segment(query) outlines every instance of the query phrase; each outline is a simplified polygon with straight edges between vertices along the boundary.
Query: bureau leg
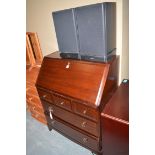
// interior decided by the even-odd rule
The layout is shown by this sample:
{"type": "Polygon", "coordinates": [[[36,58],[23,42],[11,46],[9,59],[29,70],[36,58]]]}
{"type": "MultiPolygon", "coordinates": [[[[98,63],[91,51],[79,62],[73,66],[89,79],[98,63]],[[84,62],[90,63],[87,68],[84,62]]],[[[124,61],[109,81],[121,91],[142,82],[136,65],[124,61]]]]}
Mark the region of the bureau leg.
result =
{"type": "Polygon", "coordinates": [[[92,155],[102,155],[102,153],[96,153],[92,152],[92,155]]]}
{"type": "Polygon", "coordinates": [[[52,128],[50,128],[49,131],[52,131],[52,128]]]}
{"type": "Polygon", "coordinates": [[[52,127],[48,125],[48,130],[51,131],[52,131],[53,128],[52,127]]]}

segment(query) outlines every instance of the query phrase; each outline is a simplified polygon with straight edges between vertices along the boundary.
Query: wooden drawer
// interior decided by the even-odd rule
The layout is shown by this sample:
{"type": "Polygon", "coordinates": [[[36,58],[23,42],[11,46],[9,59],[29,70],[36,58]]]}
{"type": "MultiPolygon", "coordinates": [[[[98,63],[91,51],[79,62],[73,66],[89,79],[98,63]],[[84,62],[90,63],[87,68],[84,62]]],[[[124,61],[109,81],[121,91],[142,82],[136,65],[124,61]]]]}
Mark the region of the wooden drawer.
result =
{"type": "Polygon", "coordinates": [[[35,86],[34,87],[32,86],[27,86],[26,89],[26,93],[31,95],[35,95],[38,96],[38,94],[37,90],[35,86]]]}
{"type": "Polygon", "coordinates": [[[31,84],[30,82],[26,80],[26,90],[27,88],[32,86],[32,82],[31,84]]]}
{"type": "Polygon", "coordinates": [[[91,134],[97,136],[95,137],[99,137],[99,125],[96,123],[81,117],[82,116],[79,116],[75,114],[65,110],[66,109],[59,108],[59,107],[52,104],[47,104],[49,103],[42,101],[45,112],[46,115],[50,116],[50,112],[55,116],[75,126],[91,134]]]}
{"type": "Polygon", "coordinates": [[[52,97],[50,93],[45,91],[41,89],[37,89],[38,91],[38,93],[41,99],[42,98],[44,100],[51,102],[52,102],[52,97]]]}
{"type": "Polygon", "coordinates": [[[29,110],[31,111],[35,111],[39,113],[43,113],[41,114],[44,115],[44,111],[43,107],[39,106],[37,106],[37,105],[32,103],[28,103],[29,110]]]}
{"type": "Polygon", "coordinates": [[[90,149],[92,149],[96,151],[99,151],[100,149],[99,145],[99,141],[98,138],[92,138],[78,131],[73,127],[69,127],[69,125],[64,122],[61,121],[57,119],[56,121],[56,119],[51,121],[50,121],[49,125],[56,130],[60,132],[64,135],[68,137],[72,140],[80,144],[85,146],[86,147],[90,149]]]}
{"type": "Polygon", "coordinates": [[[26,99],[27,103],[35,104],[41,107],[42,107],[42,105],[39,97],[38,96],[34,96],[32,95],[26,94],[26,99]]]}
{"type": "Polygon", "coordinates": [[[81,104],[77,102],[73,102],[74,104],[74,111],[82,116],[86,117],[95,121],[98,121],[99,115],[97,110],[90,108],[81,104]]]}
{"type": "Polygon", "coordinates": [[[64,108],[67,109],[71,110],[71,104],[70,100],[66,98],[61,95],[55,94],[53,94],[53,100],[55,104],[64,108]]]}

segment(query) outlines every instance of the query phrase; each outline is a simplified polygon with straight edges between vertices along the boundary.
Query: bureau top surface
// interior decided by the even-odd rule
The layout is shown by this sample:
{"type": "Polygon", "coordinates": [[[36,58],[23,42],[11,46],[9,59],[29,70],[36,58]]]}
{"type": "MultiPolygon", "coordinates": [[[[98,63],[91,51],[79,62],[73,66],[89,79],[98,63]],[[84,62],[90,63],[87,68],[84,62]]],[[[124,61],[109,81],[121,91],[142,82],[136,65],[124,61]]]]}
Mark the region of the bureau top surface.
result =
{"type": "Polygon", "coordinates": [[[108,117],[112,119],[120,121],[120,122],[128,124],[129,118],[129,82],[125,83],[121,83],[121,84],[116,91],[110,100],[106,105],[102,113],[102,116],[108,117]]]}
{"type": "Polygon", "coordinates": [[[107,77],[109,69],[109,64],[100,63],[77,60],[69,59],[61,59],[50,57],[46,56],[48,57],[44,57],[44,58],[39,74],[36,85],[43,88],[68,96],[72,98],[80,100],[89,106],[89,105],[93,107],[98,107],[100,104],[101,99],[103,91],[107,77]]]}

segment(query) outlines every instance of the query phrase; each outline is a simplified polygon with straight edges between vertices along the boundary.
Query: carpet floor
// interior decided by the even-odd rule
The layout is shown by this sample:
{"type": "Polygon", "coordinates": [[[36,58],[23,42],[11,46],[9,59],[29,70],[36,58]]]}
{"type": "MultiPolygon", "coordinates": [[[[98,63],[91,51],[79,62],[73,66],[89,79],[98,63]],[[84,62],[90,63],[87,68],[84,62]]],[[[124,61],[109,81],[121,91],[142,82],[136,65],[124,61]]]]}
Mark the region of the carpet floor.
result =
{"type": "Polygon", "coordinates": [[[53,130],[51,131],[48,130],[47,126],[46,126],[32,118],[29,112],[27,112],[26,115],[26,153],[27,151],[26,155],[92,155],[91,151],[88,150],[75,143],[63,136],[57,132],[53,130]]]}

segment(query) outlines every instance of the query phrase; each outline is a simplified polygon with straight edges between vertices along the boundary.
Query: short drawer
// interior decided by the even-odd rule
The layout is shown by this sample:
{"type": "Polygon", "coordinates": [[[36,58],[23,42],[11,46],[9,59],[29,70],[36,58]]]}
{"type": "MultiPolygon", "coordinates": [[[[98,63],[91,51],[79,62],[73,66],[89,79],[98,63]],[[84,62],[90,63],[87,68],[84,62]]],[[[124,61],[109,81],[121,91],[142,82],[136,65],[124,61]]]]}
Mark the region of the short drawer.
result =
{"type": "Polygon", "coordinates": [[[43,102],[42,101],[45,112],[45,114],[48,116],[53,116],[53,115],[73,125],[78,128],[83,130],[97,137],[99,137],[99,133],[100,133],[99,131],[100,127],[99,129],[99,124],[98,124],[94,122],[77,115],[71,112],[67,111],[64,109],[58,107],[58,106],[51,104],[45,103],[47,102],[43,102]]]}
{"type": "Polygon", "coordinates": [[[82,116],[86,117],[95,121],[98,121],[99,115],[97,110],[83,105],[77,102],[73,102],[74,104],[74,108],[75,112],[81,115],[82,116]]]}
{"type": "Polygon", "coordinates": [[[52,102],[52,97],[50,93],[40,89],[36,89],[38,90],[38,93],[41,99],[42,98],[44,100],[51,102],[52,102]]]}
{"type": "Polygon", "coordinates": [[[57,119],[58,120],[53,120],[49,123],[48,121],[49,126],[50,126],[66,136],[67,137],[72,140],[90,149],[92,149],[96,151],[99,151],[100,150],[99,141],[97,138],[93,138],[86,135],[80,132],[73,127],[71,127],[66,123],[57,119]]]}
{"type": "Polygon", "coordinates": [[[67,109],[71,110],[71,104],[70,100],[61,95],[56,94],[52,94],[53,96],[53,100],[55,104],[64,108],[67,109]]]}

